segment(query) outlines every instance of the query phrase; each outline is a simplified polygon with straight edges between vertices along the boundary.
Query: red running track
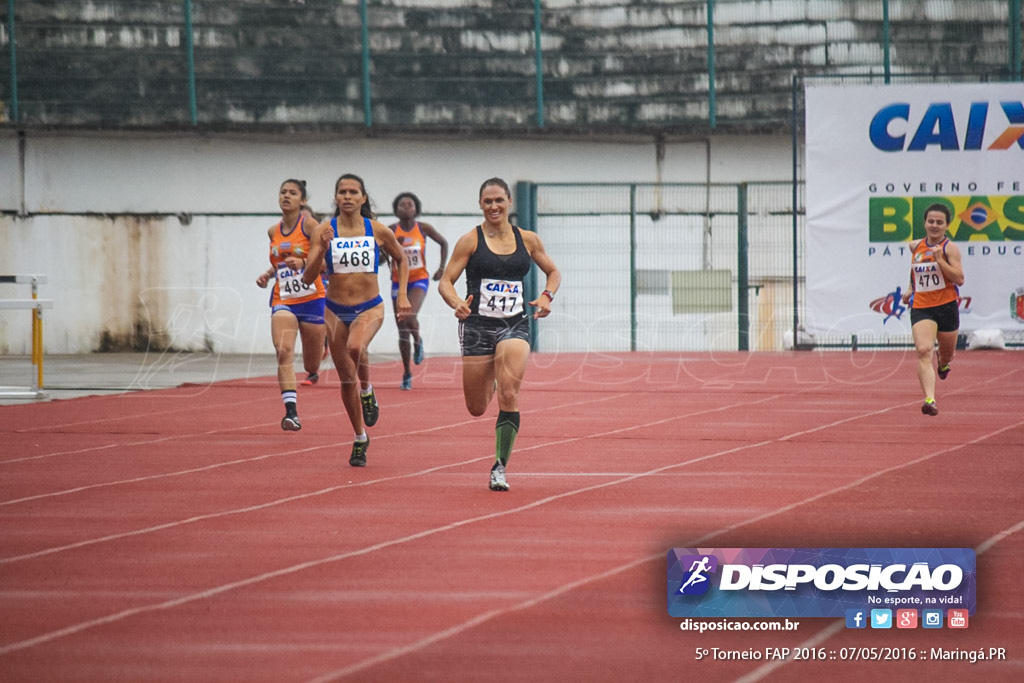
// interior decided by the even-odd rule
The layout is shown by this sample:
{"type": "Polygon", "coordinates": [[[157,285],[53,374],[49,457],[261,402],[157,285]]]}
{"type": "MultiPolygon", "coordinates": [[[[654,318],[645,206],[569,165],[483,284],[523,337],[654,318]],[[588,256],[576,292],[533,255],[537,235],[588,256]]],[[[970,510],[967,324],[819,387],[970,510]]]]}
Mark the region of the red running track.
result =
{"type": "Polygon", "coordinates": [[[1024,355],[1012,352],[963,352],[939,392],[940,416],[922,416],[912,357],[906,352],[855,353],[534,355],[522,396],[522,428],[509,469],[510,493],[488,491],[495,411],[475,420],[463,408],[458,359],[431,358],[419,371],[413,392],[400,392],[396,365],[374,368],[381,408],[365,470],[346,465],[352,437],[334,384],[300,388],[301,433],[280,431],[281,404],[273,378],[0,408],[0,681],[698,681],[1021,680],[1024,676],[1024,594],[1017,576],[1024,561],[1024,355]],[[838,619],[803,619],[795,632],[685,632],[665,608],[666,552],[673,547],[969,547],[978,551],[978,610],[966,631],[848,631],[838,619]],[[767,647],[855,648],[1007,648],[1005,662],[697,660],[698,648],[763,653],[767,647]]]}

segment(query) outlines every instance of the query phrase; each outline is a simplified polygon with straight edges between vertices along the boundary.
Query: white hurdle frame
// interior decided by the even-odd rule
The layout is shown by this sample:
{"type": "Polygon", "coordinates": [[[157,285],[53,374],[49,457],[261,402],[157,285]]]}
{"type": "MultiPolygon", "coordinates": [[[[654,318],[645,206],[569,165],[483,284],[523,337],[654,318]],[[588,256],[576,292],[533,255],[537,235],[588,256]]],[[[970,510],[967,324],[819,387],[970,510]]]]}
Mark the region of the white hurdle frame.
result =
{"type": "Polygon", "coordinates": [[[47,283],[47,276],[42,274],[31,274],[27,275],[0,275],[0,284],[31,284],[32,299],[0,299],[0,310],[32,310],[32,363],[34,367],[32,383],[30,387],[0,387],[0,396],[12,398],[46,398],[47,394],[43,390],[43,343],[42,310],[53,308],[53,301],[49,299],[38,299],[38,285],[47,283]]]}

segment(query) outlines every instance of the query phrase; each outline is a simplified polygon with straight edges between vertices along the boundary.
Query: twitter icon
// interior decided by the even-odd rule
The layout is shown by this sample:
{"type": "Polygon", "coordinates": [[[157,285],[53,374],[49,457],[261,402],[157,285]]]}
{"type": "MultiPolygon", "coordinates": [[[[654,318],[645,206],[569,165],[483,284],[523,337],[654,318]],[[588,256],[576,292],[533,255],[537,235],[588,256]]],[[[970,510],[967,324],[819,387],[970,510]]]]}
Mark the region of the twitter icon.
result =
{"type": "Polygon", "coordinates": [[[889,609],[871,609],[871,627],[877,629],[892,629],[892,611],[889,609]]]}

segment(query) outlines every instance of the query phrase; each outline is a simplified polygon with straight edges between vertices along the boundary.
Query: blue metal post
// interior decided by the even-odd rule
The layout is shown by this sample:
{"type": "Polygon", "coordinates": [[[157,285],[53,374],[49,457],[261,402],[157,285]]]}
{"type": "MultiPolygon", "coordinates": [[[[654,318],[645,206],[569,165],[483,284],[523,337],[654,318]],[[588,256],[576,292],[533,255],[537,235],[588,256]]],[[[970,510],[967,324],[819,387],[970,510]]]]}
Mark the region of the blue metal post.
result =
{"type": "Polygon", "coordinates": [[[738,351],[749,351],[749,329],[750,325],[749,306],[748,244],[748,187],[746,183],[740,183],[738,187],[737,206],[737,301],[738,323],[738,351]]]}
{"type": "Polygon", "coordinates": [[[709,125],[712,129],[716,127],[716,100],[715,67],[714,24],[714,0],[707,0],[707,49],[709,112],[709,125]]]}
{"type": "Polygon", "coordinates": [[[800,75],[794,75],[792,83],[791,104],[792,109],[791,132],[792,176],[792,281],[793,315],[792,319],[793,349],[798,351],[799,347],[798,329],[799,325],[799,304],[798,219],[799,197],[798,192],[799,174],[798,167],[799,119],[799,101],[798,90],[802,82],[800,75]]]}
{"type": "Polygon", "coordinates": [[[1021,45],[1022,39],[1021,31],[1022,15],[1022,11],[1021,0],[1010,0],[1009,5],[1009,14],[1008,21],[1009,25],[1010,61],[1010,72],[1014,81],[1022,81],[1022,49],[1021,45]]]}
{"type": "Polygon", "coordinates": [[[637,188],[636,184],[631,184],[629,197],[630,209],[630,299],[630,351],[637,351],[637,270],[636,265],[637,239],[636,235],[637,225],[637,188]]]}
{"type": "Polygon", "coordinates": [[[891,76],[890,47],[890,30],[889,7],[889,0],[882,0],[883,16],[883,50],[884,72],[884,83],[889,85],[891,76]]]}
{"type": "Polygon", "coordinates": [[[539,128],[543,128],[545,124],[544,113],[543,70],[543,60],[541,38],[542,33],[541,4],[541,0],[534,0],[534,33],[535,55],[536,103],[536,110],[537,124],[539,128]]]}
{"type": "MultiPolygon", "coordinates": [[[[522,229],[536,232],[538,227],[537,202],[537,184],[527,181],[520,181],[516,183],[514,205],[516,209],[516,224],[522,229]]],[[[531,301],[537,298],[537,267],[533,264],[524,282],[524,301],[531,301]]],[[[539,351],[537,322],[532,315],[528,318],[530,326],[530,340],[531,350],[539,351]]]]}
{"type": "Polygon", "coordinates": [[[11,121],[15,123],[20,123],[18,91],[17,58],[17,52],[15,26],[14,0],[8,0],[8,30],[10,61],[11,101],[11,121]]]}
{"type": "Polygon", "coordinates": [[[360,0],[360,13],[362,48],[362,81],[364,112],[364,122],[367,127],[372,127],[371,95],[370,90],[370,63],[369,40],[367,5],[367,0],[360,0]]]}
{"type": "Polygon", "coordinates": [[[189,103],[190,121],[193,126],[197,125],[198,121],[197,105],[196,84],[192,14],[192,0],[184,0],[185,28],[185,35],[187,58],[189,103]]]}

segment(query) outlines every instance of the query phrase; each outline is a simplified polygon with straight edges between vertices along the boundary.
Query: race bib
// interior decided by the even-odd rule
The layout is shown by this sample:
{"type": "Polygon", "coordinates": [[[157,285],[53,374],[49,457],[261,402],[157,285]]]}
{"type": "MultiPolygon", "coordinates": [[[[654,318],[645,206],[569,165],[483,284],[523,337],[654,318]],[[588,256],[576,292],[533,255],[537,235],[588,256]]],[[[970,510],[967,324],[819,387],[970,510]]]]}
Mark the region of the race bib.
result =
{"type": "Polygon", "coordinates": [[[936,262],[926,262],[922,263],[916,263],[912,265],[915,288],[916,292],[928,292],[941,290],[945,288],[946,284],[941,270],[939,266],[936,262]]]}
{"type": "Polygon", "coordinates": [[[423,267],[424,264],[421,250],[417,245],[403,247],[406,257],[409,270],[411,271],[415,269],[423,267]]]}
{"type": "Polygon", "coordinates": [[[302,281],[302,276],[305,269],[300,269],[296,271],[292,270],[282,263],[277,270],[277,280],[280,298],[284,301],[305,297],[316,293],[315,284],[307,284],[302,281]]]}
{"type": "Polygon", "coordinates": [[[372,273],[376,271],[375,242],[372,237],[345,237],[333,239],[331,245],[333,273],[372,273]]]}
{"type": "Polygon", "coordinates": [[[523,283],[519,281],[511,281],[488,279],[482,279],[480,287],[480,300],[478,311],[481,316],[493,318],[507,318],[523,314],[523,283]]]}

